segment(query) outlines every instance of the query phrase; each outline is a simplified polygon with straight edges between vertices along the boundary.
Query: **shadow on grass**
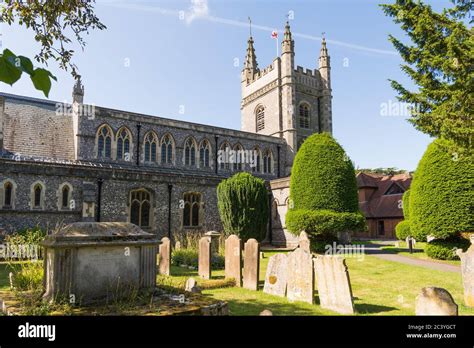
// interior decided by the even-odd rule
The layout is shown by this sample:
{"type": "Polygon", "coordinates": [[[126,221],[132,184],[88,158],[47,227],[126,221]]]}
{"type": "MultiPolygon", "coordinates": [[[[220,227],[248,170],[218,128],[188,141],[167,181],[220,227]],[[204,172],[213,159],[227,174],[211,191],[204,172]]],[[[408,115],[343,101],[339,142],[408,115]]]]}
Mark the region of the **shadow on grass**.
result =
{"type": "MultiPolygon", "coordinates": [[[[303,316],[318,315],[311,309],[302,307],[297,304],[272,302],[273,303],[262,303],[257,299],[248,299],[244,300],[234,299],[225,299],[229,307],[230,315],[235,316],[258,316],[264,310],[269,310],[276,316],[303,316]]],[[[211,293],[204,296],[214,297],[211,293]]]]}
{"type": "Polygon", "coordinates": [[[362,303],[363,304],[355,304],[355,309],[357,313],[362,314],[370,314],[386,312],[391,312],[395,310],[399,310],[397,308],[393,307],[378,305],[362,303]]]}
{"type": "MultiPolygon", "coordinates": [[[[409,249],[403,248],[385,248],[380,250],[383,251],[380,253],[391,254],[396,254],[404,252],[405,253],[409,253],[409,249]]],[[[413,249],[413,254],[420,253],[424,253],[424,250],[422,249],[413,249]]]]}

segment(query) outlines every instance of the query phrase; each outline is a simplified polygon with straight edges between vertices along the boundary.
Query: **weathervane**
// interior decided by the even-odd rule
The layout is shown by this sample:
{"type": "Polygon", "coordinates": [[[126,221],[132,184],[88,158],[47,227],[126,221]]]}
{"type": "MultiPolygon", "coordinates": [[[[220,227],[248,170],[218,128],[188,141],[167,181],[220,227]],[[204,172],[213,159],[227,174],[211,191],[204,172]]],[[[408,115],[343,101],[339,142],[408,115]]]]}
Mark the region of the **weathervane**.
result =
{"type": "Polygon", "coordinates": [[[248,17],[249,25],[250,37],[252,37],[252,22],[250,17],[248,17]]]}

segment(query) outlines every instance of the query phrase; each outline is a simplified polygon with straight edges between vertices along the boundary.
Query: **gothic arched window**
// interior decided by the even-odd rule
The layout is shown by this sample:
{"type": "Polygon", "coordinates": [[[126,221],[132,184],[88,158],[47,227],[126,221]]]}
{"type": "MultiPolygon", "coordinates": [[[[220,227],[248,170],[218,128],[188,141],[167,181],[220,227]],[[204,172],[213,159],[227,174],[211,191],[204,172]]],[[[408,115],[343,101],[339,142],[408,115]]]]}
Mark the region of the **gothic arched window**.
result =
{"type": "Polygon", "coordinates": [[[263,106],[259,106],[256,110],[256,132],[258,132],[264,129],[265,127],[265,109],[263,106]]]}
{"type": "Polygon", "coordinates": [[[220,148],[220,152],[218,160],[219,160],[220,169],[227,170],[231,169],[230,168],[230,149],[231,149],[228,143],[223,143],[220,148]]]}
{"type": "Polygon", "coordinates": [[[261,172],[261,152],[258,147],[255,147],[254,149],[253,156],[253,160],[254,162],[252,167],[252,171],[257,172],[257,173],[261,172]]]}
{"type": "Polygon", "coordinates": [[[130,145],[131,143],[131,135],[128,129],[126,128],[122,128],[118,131],[117,136],[117,157],[115,158],[122,160],[131,161],[130,145]]]}
{"type": "Polygon", "coordinates": [[[13,206],[13,184],[10,182],[8,181],[4,183],[4,188],[3,186],[4,192],[4,198],[3,207],[9,208],[13,206]]]}
{"type": "Polygon", "coordinates": [[[244,154],[242,146],[239,144],[237,144],[234,148],[234,157],[233,170],[236,171],[242,171],[244,158],[244,154]]]}
{"type": "Polygon", "coordinates": [[[185,193],[184,196],[183,227],[196,227],[201,225],[200,217],[201,201],[201,193],[185,193]]]}
{"type": "Polygon", "coordinates": [[[38,183],[38,184],[35,185],[33,189],[33,208],[41,208],[42,206],[42,201],[43,189],[42,185],[38,183]]]}
{"type": "Polygon", "coordinates": [[[209,168],[210,166],[210,154],[211,148],[208,140],[203,140],[200,145],[199,158],[199,164],[201,168],[209,168]]]}
{"type": "Polygon", "coordinates": [[[162,139],[161,144],[161,163],[164,164],[171,164],[173,161],[173,141],[170,135],[166,134],[162,139]]]}
{"type": "Polygon", "coordinates": [[[155,133],[153,132],[148,132],[145,137],[144,146],[144,161],[147,162],[156,162],[157,160],[157,153],[158,139],[155,133]]]}
{"type": "Polygon", "coordinates": [[[150,227],[151,203],[150,199],[151,195],[147,190],[141,189],[137,190],[131,191],[130,196],[130,222],[140,227],[150,227]]]}
{"type": "Polygon", "coordinates": [[[304,103],[301,103],[299,107],[299,124],[300,128],[303,128],[308,129],[310,126],[310,108],[308,104],[304,103]]]}
{"type": "Polygon", "coordinates": [[[69,198],[70,190],[68,186],[66,185],[65,185],[62,190],[61,205],[62,208],[67,208],[69,205],[69,198]]]}
{"type": "Polygon", "coordinates": [[[263,156],[263,173],[270,174],[272,173],[273,169],[273,165],[272,154],[270,150],[266,150],[263,156]]]}
{"type": "Polygon", "coordinates": [[[102,125],[104,126],[100,127],[97,133],[97,157],[100,158],[105,158],[110,159],[111,157],[112,149],[111,151],[112,143],[112,133],[111,128],[106,125],[102,125]]]}
{"type": "Polygon", "coordinates": [[[185,154],[184,158],[186,167],[187,166],[195,166],[196,164],[196,148],[195,143],[192,138],[188,138],[185,143],[185,154]]]}

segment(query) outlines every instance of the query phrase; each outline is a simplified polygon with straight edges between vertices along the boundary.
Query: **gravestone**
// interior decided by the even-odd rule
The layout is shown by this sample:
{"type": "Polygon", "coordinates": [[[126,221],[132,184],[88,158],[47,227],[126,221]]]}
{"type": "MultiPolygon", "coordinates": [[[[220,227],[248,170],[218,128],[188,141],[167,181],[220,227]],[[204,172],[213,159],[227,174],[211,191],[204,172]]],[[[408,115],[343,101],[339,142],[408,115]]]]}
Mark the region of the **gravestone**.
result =
{"type": "Polygon", "coordinates": [[[470,307],[474,307],[474,244],[472,239],[471,242],[471,246],[466,252],[462,252],[462,249],[458,249],[457,253],[461,260],[461,270],[463,282],[464,292],[464,301],[466,306],[470,307]]]}
{"type": "Polygon", "coordinates": [[[157,261],[156,257],[159,243],[157,236],[144,231],[134,224],[121,222],[78,222],[63,227],[57,232],[47,236],[41,244],[44,248],[44,276],[43,280],[45,292],[43,297],[47,300],[53,301],[64,296],[75,299],[82,304],[93,302],[102,302],[106,299],[127,297],[131,291],[155,287],[156,283],[157,261]]]}
{"type": "Polygon", "coordinates": [[[161,239],[161,243],[159,247],[159,274],[164,275],[170,275],[171,253],[171,242],[169,238],[165,237],[161,239]]]}
{"type": "Polygon", "coordinates": [[[342,314],[353,314],[354,312],[351,285],[348,270],[344,259],[337,256],[326,255],[322,256],[319,256],[314,259],[314,266],[316,277],[317,287],[321,308],[329,309],[342,314]]]}
{"type": "Polygon", "coordinates": [[[264,310],[258,315],[263,316],[273,316],[273,314],[270,310],[266,309],[264,310]]]}
{"type": "Polygon", "coordinates": [[[265,279],[264,287],[263,291],[266,293],[279,296],[284,297],[286,293],[288,272],[287,267],[287,256],[284,254],[277,254],[270,257],[268,262],[265,279]]]}
{"type": "Polygon", "coordinates": [[[244,260],[243,283],[243,287],[247,289],[258,290],[260,260],[259,256],[260,252],[259,243],[254,239],[249,239],[244,246],[244,260]]]}
{"type": "Polygon", "coordinates": [[[310,241],[308,235],[305,231],[302,231],[299,236],[299,248],[300,248],[308,252],[310,252],[310,241]]]}
{"type": "Polygon", "coordinates": [[[210,237],[205,237],[200,238],[199,245],[198,268],[198,274],[201,278],[206,279],[211,279],[211,244],[210,237]]]}
{"type": "Polygon", "coordinates": [[[314,272],[312,255],[308,252],[300,248],[299,248],[287,255],[287,267],[288,271],[287,284],[287,297],[290,302],[299,301],[310,303],[313,304],[314,292],[314,272]]]}
{"type": "Polygon", "coordinates": [[[219,239],[221,235],[222,234],[216,231],[208,231],[210,232],[206,232],[204,235],[209,237],[211,242],[211,252],[213,255],[219,253],[219,239]]]}
{"type": "Polygon", "coordinates": [[[193,278],[188,278],[185,285],[185,291],[195,293],[200,293],[201,291],[197,285],[197,283],[195,279],[193,278]]]}
{"type": "Polygon", "coordinates": [[[448,291],[442,288],[430,287],[425,287],[417,297],[415,306],[416,314],[420,316],[425,315],[450,316],[458,316],[458,307],[457,305],[448,291]]]}
{"type": "Polygon", "coordinates": [[[242,260],[241,241],[239,237],[235,235],[230,235],[225,241],[225,278],[234,278],[238,287],[242,286],[242,260]]]}
{"type": "Polygon", "coordinates": [[[338,239],[341,244],[350,244],[352,240],[350,232],[346,231],[341,231],[343,232],[337,232],[337,237],[338,239]]]}

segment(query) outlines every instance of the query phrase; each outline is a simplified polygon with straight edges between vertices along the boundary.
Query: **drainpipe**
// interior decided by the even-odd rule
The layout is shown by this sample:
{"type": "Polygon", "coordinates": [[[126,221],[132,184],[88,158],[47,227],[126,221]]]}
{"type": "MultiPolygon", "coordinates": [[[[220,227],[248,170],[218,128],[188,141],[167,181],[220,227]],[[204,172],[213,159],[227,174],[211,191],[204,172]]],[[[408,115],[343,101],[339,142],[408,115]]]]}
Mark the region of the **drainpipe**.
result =
{"type": "Polygon", "coordinates": [[[96,222],[100,222],[101,220],[101,202],[102,190],[103,180],[104,179],[100,178],[97,180],[98,190],[97,203],[97,207],[96,222]]]}
{"type": "Polygon", "coordinates": [[[279,144],[277,147],[277,166],[278,164],[277,171],[277,178],[280,178],[281,175],[280,170],[280,153],[281,147],[279,144]]]}
{"type": "Polygon", "coordinates": [[[218,142],[219,136],[215,135],[215,174],[218,174],[218,142]]]}
{"type": "Polygon", "coordinates": [[[139,123],[136,125],[137,129],[137,142],[136,147],[137,145],[136,152],[136,165],[139,166],[140,166],[140,136],[141,124],[139,123]]]}
{"type": "Polygon", "coordinates": [[[172,184],[168,184],[168,238],[171,239],[171,209],[172,191],[173,186],[172,184]]]}

